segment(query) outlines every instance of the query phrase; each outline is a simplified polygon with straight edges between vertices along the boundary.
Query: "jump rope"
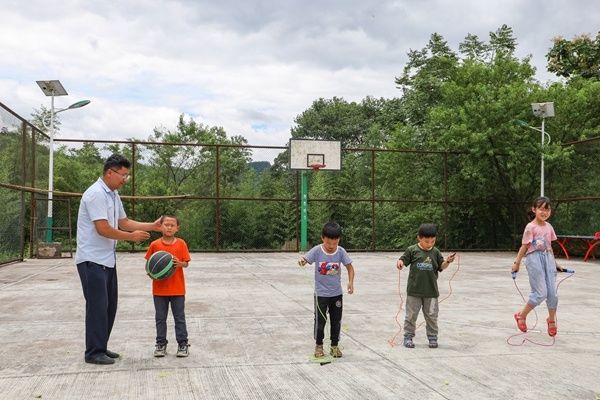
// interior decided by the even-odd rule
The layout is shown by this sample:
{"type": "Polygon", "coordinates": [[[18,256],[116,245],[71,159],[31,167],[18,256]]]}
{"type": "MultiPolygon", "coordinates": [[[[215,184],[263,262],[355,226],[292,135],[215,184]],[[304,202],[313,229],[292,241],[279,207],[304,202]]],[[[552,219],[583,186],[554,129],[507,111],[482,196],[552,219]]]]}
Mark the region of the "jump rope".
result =
{"type": "MultiPolygon", "coordinates": [[[[401,343],[396,342],[396,338],[402,333],[403,327],[399,319],[399,317],[403,309],[404,301],[402,294],[401,278],[401,274],[402,270],[398,270],[398,287],[399,303],[399,307],[398,311],[395,316],[395,320],[399,328],[395,335],[387,341],[390,346],[394,347],[401,344],[401,343]]],[[[453,273],[448,281],[449,290],[446,296],[439,300],[438,304],[440,304],[450,297],[453,291],[452,288],[452,282],[455,277],[460,269],[460,255],[456,254],[456,260],[457,266],[453,273]]],[[[416,326],[415,330],[419,329],[426,321],[422,321],[416,326]]]]}
{"type": "MultiPolygon", "coordinates": [[[[401,275],[402,270],[398,270],[398,283],[399,309],[395,316],[395,321],[399,328],[395,335],[387,341],[392,348],[400,344],[401,343],[396,342],[397,337],[402,333],[403,327],[399,318],[403,309],[404,301],[402,294],[401,275]]],[[[551,343],[540,343],[526,337],[523,337],[521,343],[517,344],[511,342],[512,338],[523,336],[527,333],[525,332],[520,332],[510,336],[506,340],[507,344],[514,346],[521,346],[526,342],[541,346],[553,346],[555,342],[555,335],[552,339],[551,343]]],[[[440,304],[451,296],[452,292],[452,281],[460,269],[460,256],[457,254],[457,267],[448,281],[449,290],[446,296],[439,301],[440,304]]],[[[575,271],[567,268],[563,272],[569,274],[558,282],[556,286],[557,293],[562,282],[570,278],[574,275],[575,271]]],[[[515,288],[524,302],[526,302],[524,295],[518,286],[516,280],[517,272],[512,272],[511,274],[515,288]]],[[[530,329],[533,330],[537,325],[539,319],[535,308],[534,307],[535,322],[530,329]]],[[[422,321],[417,325],[416,329],[419,329],[426,321],[422,321]]],[[[555,318],[555,323],[558,323],[558,318],[555,318]]]]}
{"type": "MultiPolygon", "coordinates": [[[[399,329],[387,342],[392,348],[400,344],[396,340],[403,330],[402,324],[399,318],[403,310],[404,300],[402,293],[402,271],[398,270],[398,283],[399,309],[394,318],[399,329]]],[[[551,343],[540,343],[526,337],[523,337],[520,344],[511,343],[511,339],[517,337],[524,336],[527,332],[521,332],[510,336],[506,340],[507,344],[514,346],[521,346],[527,342],[537,345],[549,347],[555,345],[555,335],[552,339],[551,343]]],[[[448,281],[448,293],[437,303],[440,304],[449,298],[453,294],[452,282],[459,271],[461,267],[460,261],[461,257],[457,253],[457,266],[448,281]]],[[[314,283],[311,282],[313,286],[314,293],[313,297],[316,309],[326,322],[324,329],[326,335],[325,339],[329,339],[328,328],[330,324],[329,320],[318,304],[314,283]]],[[[323,365],[333,362],[335,358],[327,354],[323,357],[316,358],[313,356],[309,359],[314,362],[318,362],[323,365]]],[[[561,271],[569,275],[559,280],[556,286],[557,295],[558,290],[563,281],[570,278],[574,275],[575,271],[567,268],[561,271]]],[[[517,272],[512,272],[511,274],[515,288],[518,293],[524,302],[526,302],[525,298],[516,281],[517,272]]],[[[539,319],[535,308],[534,307],[535,322],[533,326],[529,329],[533,330],[537,325],[539,319]]],[[[415,330],[419,329],[426,321],[422,320],[417,326],[415,330]]],[[[340,334],[345,330],[343,325],[340,334]]],[[[306,265],[299,264],[303,269],[306,265]]],[[[555,317],[556,325],[559,319],[555,317]]]]}
{"type": "MultiPolygon", "coordinates": [[[[506,338],[506,343],[511,346],[521,346],[528,342],[539,346],[550,347],[554,345],[556,336],[551,336],[551,342],[547,343],[541,343],[524,336],[528,332],[520,332],[510,336],[506,338]],[[517,337],[521,337],[521,343],[512,343],[510,340],[517,337]]],[[[556,283],[556,289],[557,295],[560,284],[567,279],[571,278],[574,275],[575,271],[571,269],[565,268],[562,272],[569,274],[556,283]]],[[[512,279],[516,290],[522,299],[524,303],[527,302],[522,292],[516,282],[517,272],[511,272],[512,279]]],[[[535,307],[533,310],[535,317],[535,322],[531,328],[528,327],[528,330],[533,330],[537,325],[539,318],[535,307]]],[[[558,319],[559,318],[555,317],[555,326],[559,325],[558,324],[558,319]]]]}

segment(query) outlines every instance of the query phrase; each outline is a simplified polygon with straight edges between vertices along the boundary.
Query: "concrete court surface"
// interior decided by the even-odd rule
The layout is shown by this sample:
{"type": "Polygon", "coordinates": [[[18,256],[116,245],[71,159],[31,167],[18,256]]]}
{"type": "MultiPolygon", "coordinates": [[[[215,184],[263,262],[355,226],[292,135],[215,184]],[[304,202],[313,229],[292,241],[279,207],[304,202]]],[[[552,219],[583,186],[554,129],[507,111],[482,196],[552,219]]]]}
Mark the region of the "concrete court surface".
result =
{"type": "MultiPolygon", "coordinates": [[[[460,253],[460,269],[452,281],[452,293],[440,306],[440,348],[428,349],[423,326],[417,331],[416,348],[391,347],[387,341],[399,330],[394,318],[399,308],[397,253],[352,253],[356,270],[355,295],[344,295],[343,358],[322,366],[309,360],[315,345],[312,338],[312,271],[297,267],[295,253],[193,253],[187,276],[186,314],[191,346],[189,358],[176,358],[173,322],[169,315],[169,355],[161,359],[153,358],[155,331],[150,282],[144,272],[143,254],[119,254],[118,265],[120,294],[118,315],[108,348],[123,354],[116,364],[108,366],[84,364],[84,304],[79,278],[72,259],[31,260],[0,267],[0,399],[423,399],[598,399],[600,394],[600,299],[598,292],[600,261],[562,261],[577,272],[559,288],[558,334],[554,346],[541,346],[527,342],[521,346],[508,345],[506,339],[517,332],[512,314],[523,304],[508,271],[516,253],[460,253]]],[[[543,344],[553,343],[545,328],[546,308],[539,308],[539,323],[526,337],[543,344]]],[[[449,294],[448,281],[458,264],[454,264],[439,277],[440,300],[449,294]]],[[[516,281],[525,296],[528,292],[527,275],[523,269],[516,281]]],[[[404,270],[400,275],[403,296],[407,277],[404,270]]],[[[533,312],[528,320],[530,329],[535,321],[533,312]]],[[[522,343],[520,337],[513,337],[514,344],[522,343]]]]}

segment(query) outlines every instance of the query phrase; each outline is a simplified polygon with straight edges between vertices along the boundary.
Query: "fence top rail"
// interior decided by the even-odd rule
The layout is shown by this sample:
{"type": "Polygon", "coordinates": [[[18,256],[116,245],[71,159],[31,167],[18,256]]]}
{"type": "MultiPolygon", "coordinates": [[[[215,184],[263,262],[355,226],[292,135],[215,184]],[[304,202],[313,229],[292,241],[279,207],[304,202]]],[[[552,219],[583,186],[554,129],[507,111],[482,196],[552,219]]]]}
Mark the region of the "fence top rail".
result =
{"type": "MultiPolygon", "coordinates": [[[[312,202],[364,202],[387,203],[426,203],[449,204],[466,204],[479,203],[483,202],[489,204],[505,204],[528,205],[529,201],[507,201],[499,200],[458,198],[454,199],[420,199],[371,197],[367,198],[322,198],[316,197],[309,200],[312,202]]],[[[172,199],[200,200],[245,201],[276,201],[280,202],[293,201],[298,201],[295,197],[288,198],[276,197],[272,198],[260,197],[252,197],[212,196],[202,196],[190,194],[151,196],[125,195],[121,193],[120,197],[125,200],[149,200],[172,199]]],[[[0,182],[0,187],[25,192],[41,194],[47,194],[50,190],[0,182]]],[[[554,202],[561,203],[559,202],[596,201],[600,200],[600,196],[590,197],[557,198],[554,202]]],[[[66,197],[81,197],[83,193],[56,191],[52,193],[57,196],[66,197]]]]}
{"type": "MultiPolygon", "coordinates": [[[[277,149],[286,150],[288,146],[255,145],[243,144],[225,144],[203,143],[177,142],[159,142],[139,140],[116,140],[94,139],[54,138],[55,142],[74,143],[96,143],[119,144],[153,145],[180,146],[208,147],[243,148],[277,149]]],[[[429,154],[469,154],[469,151],[447,150],[430,150],[408,149],[373,148],[351,147],[342,147],[342,151],[361,152],[377,152],[406,153],[429,154]]],[[[586,139],[561,143],[561,145],[565,146],[583,144],[591,142],[600,141],[600,136],[586,139]]],[[[40,133],[47,137],[45,133],[19,116],[0,102],[0,105],[16,117],[40,133]]],[[[508,154],[497,154],[506,156],[508,154]]]]}
{"type": "Polygon", "coordinates": [[[574,239],[593,240],[599,240],[599,239],[592,235],[583,235],[557,234],[557,238],[562,239],[574,239]]]}
{"type": "Polygon", "coordinates": [[[585,144],[591,142],[600,141],[600,136],[595,136],[595,137],[583,139],[581,140],[573,141],[562,143],[562,144],[566,146],[568,145],[572,145],[585,144]]]}
{"type": "Polygon", "coordinates": [[[342,151],[371,152],[382,152],[405,153],[432,154],[468,154],[464,151],[446,150],[431,150],[409,149],[401,149],[379,148],[342,148],[342,151]]]}
{"type": "Polygon", "coordinates": [[[90,139],[80,139],[60,138],[55,140],[55,142],[87,143],[107,143],[111,144],[115,143],[122,144],[150,145],[169,146],[183,146],[206,147],[218,147],[241,148],[250,148],[273,149],[287,149],[287,146],[252,145],[238,144],[193,143],[185,142],[159,142],[135,140],[112,140],[90,139]]]}
{"type": "MultiPolygon", "coordinates": [[[[289,146],[254,145],[244,144],[226,144],[204,143],[176,142],[159,142],[139,140],[117,140],[95,139],[56,138],[54,142],[77,143],[92,143],[125,144],[171,146],[217,147],[234,148],[253,148],[286,150],[289,146]]],[[[468,154],[464,151],[438,150],[401,149],[375,148],[342,148],[342,151],[359,152],[381,152],[404,153],[433,154],[468,154]]]]}
{"type": "Polygon", "coordinates": [[[47,135],[42,131],[34,125],[32,124],[28,121],[23,118],[7,106],[1,102],[0,103],[0,108],[4,109],[11,114],[20,121],[25,124],[38,133],[41,134],[47,138],[49,138],[49,136],[47,135]]]}

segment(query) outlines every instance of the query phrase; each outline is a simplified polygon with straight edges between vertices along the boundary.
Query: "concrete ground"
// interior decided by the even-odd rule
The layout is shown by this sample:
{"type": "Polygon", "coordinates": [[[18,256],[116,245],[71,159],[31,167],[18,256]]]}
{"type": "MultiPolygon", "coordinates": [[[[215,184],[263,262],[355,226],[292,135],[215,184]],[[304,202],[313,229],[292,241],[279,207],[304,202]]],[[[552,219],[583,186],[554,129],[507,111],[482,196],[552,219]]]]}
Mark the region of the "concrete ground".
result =
{"type": "MultiPolygon", "coordinates": [[[[415,349],[392,346],[387,342],[399,331],[395,319],[399,306],[398,273],[394,266],[397,253],[353,253],[356,275],[354,295],[344,295],[343,358],[323,366],[312,361],[312,271],[296,266],[297,254],[193,254],[187,277],[186,315],[191,346],[189,358],[176,358],[173,324],[169,316],[169,355],[161,359],[152,357],[155,335],[153,303],[142,254],[119,254],[120,305],[108,349],[123,354],[116,364],[104,367],[84,363],[84,300],[73,260],[32,260],[0,267],[0,399],[421,399],[600,399],[600,299],[598,292],[600,261],[569,261],[563,263],[577,272],[559,287],[558,334],[552,347],[526,342],[520,346],[509,346],[507,338],[518,333],[512,315],[523,303],[508,272],[516,253],[460,253],[460,269],[451,281],[452,293],[440,306],[440,348],[428,349],[423,326],[417,332],[415,349]]],[[[546,307],[540,307],[537,328],[533,312],[528,320],[530,331],[525,337],[540,344],[550,345],[553,341],[545,332],[546,307]]],[[[439,279],[441,300],[450,292],[448,281],[457,267],[454,263],[439,279]]],[[[528,293],[527,273],[523,271],[515,281],[524,293],[528,293]]],[[[400,276],[403,296],[407,276],[404,270],[400,276]]],[[[512,337],[511,343],[521,345],[523,336],[512,337]]]]}

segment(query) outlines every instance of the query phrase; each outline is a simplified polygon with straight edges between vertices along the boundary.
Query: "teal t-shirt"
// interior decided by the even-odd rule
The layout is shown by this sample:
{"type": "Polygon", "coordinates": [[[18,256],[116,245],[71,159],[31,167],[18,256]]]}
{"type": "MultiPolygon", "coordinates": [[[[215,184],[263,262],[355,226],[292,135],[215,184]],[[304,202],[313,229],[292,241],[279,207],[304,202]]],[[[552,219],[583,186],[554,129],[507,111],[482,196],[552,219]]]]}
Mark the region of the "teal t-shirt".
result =
{"type": "Polygon", "coordinates": [[[405,252],[400,258],[403,262],[405,267],[410,266],[409,274],[407,282],[407,295],[418,297],[439,297],[437,281],[438,273],[442,271],[441,266],[444,260],[440,251],[435,247],[428,251],[423,250],[417,245],[412,245],[407,248],[405,252]]]}

